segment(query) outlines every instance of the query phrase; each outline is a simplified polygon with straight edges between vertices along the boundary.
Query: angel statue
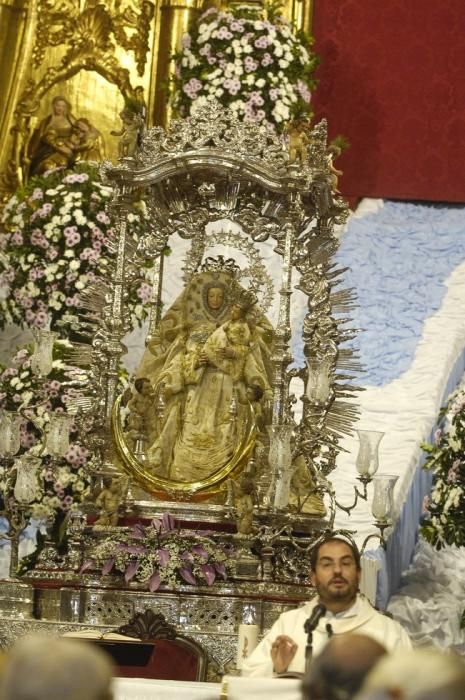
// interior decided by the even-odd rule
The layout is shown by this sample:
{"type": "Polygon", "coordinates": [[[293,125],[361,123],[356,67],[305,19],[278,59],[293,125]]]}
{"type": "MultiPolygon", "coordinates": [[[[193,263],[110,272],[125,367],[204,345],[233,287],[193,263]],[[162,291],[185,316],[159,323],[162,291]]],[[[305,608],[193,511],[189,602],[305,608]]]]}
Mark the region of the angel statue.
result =
{"type": "Polygon", "coordinates": [[[271,354],[274,337],[273,327],[258,309],[254,292],[242,288],[235,279],[238,269],[233,260],[207,258],[199,273],[195,274],[163,318],[149,343],[135,376],[150,380],[154,399],[148,416],[147,465],[158,476],[181,482],[195,482],[204,480],[230,463],[242,447],[255,411],[249,395],[265,400],[271,399],[271,354]],[[152,408],[162,405],[163,411],[152,408]]]}

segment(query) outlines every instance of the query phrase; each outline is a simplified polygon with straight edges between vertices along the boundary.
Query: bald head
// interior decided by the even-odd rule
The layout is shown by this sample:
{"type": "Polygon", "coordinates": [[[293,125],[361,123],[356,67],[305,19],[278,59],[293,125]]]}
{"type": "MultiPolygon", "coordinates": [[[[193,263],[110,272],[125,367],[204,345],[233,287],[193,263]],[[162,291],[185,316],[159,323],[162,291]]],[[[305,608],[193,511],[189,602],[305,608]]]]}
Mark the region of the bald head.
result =
{"type": "Polygon", "coordinates": [[[0,687],[1,700],[112,700],[111,688],[113,669],[113,664],[107,655],[91,643],[61,638],[57,639],[39,636],[35,636],[22,639],[15,645],[7,657],[0,687]]]}
{"type": "Polygon", "coordinates": [[[385,648],[371,637],[360,634],[344,634],[333,636],[313,662],[303,682],[303,697],[314,700],[335,700],[342,697],[347,698],[352,698],[360,688],[366,675],[386,652],[385,648]]]}

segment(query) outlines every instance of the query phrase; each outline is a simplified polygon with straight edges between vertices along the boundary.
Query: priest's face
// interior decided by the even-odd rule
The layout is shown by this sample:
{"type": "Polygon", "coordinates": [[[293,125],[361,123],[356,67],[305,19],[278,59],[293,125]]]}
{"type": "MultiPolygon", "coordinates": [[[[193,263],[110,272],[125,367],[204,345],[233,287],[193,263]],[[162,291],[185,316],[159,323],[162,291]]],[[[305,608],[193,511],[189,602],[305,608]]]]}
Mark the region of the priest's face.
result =
{"type": "Polygon", "coordinates": [[[360,577],[360,572],[357,567],[354,555],[349,545],[340,541],[329,541],[320,546],[315,568],[311,575],[312,584],[316,587],[321,602],[331,609],[331,604],[337,604],[338,608],[342,604],[348,608],[355,600],[359,585],[360,577]]]}

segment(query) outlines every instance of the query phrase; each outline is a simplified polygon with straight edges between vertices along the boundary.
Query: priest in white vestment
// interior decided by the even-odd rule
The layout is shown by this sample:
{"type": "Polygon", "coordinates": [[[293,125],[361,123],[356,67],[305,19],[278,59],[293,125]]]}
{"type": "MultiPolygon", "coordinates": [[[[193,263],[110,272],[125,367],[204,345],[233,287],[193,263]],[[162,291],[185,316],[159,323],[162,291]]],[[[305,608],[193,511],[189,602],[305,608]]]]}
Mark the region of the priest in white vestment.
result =
{"type": "Polygon", "coordinates": [[[324,540],[314,548],[311,558],[311,580],[318,593],[316,598],[302,607],[282,614],[262,641],[243,665],[242,674],[246,676],[269,677],[285,673],[305,673],[307,634],[304,628],[307,621],[312,620],[312,656],[317,655],[332,635],[351,633],[364,634],[373,638],[390,651],[397,649],[410,649],[412,645],[407,633],[397,622],[375,610],[369,602],[358,593],[360,577],[360,554],[354,545],[341,538],[333,537],[324,540]]]}

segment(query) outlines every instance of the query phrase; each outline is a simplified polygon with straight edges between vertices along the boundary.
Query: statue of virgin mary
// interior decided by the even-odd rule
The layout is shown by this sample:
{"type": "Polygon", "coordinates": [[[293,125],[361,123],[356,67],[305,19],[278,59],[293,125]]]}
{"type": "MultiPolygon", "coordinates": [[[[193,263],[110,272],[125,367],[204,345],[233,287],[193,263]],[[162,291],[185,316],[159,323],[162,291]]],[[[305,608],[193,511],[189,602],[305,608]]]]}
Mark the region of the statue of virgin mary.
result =
{"type": "Polygon", "coordinates": [[[178,482],[199,482],[216,473],[231,462],[242,445],[255,404],[271,397],[271,354],[274,336],[273,328],[264,315],[258,312],[254,293],[241,287],[235,279],[236,266],[232,260],[225,261],[221,258],[206,260],[200,272],[194,276],[164,316],[149,343],[136,376],[149,381],[153,399],[150,410],[146,411],[147,441],[147,466],[158,475],[178,482]]]}

